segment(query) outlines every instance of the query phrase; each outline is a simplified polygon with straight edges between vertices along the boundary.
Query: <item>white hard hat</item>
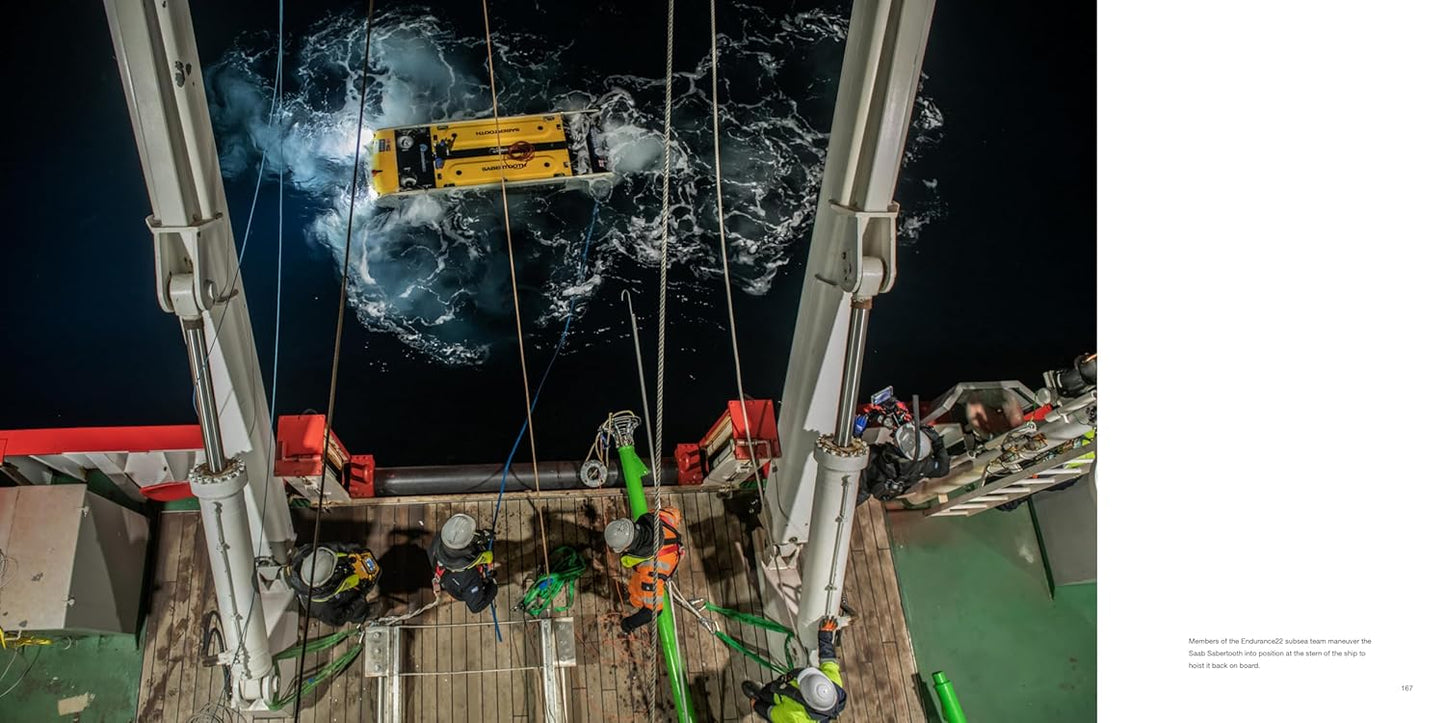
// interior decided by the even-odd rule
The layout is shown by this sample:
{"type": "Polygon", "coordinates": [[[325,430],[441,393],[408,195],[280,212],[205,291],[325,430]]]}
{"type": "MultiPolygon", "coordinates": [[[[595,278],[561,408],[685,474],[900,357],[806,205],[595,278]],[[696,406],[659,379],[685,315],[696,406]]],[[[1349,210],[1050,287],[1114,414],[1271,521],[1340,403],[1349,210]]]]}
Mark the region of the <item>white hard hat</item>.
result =
{"type": "Polygon", "coordinates": [[[800,672],[796,681],[803,697],[808,706],[816,711],[822,712],[831,710],[838,702],[837,690],[833,682],[817,668],[809,667],[800,672]]]}
{"type": "Polygon", "coordinates": [[[441,532],[442,542],[447,548],[458,550],[466,548],[472,541],[476,532],[476,523],[473,518],[465,514],[457,514],[448,519],[444,524],[441,532]]]}
{"type": "Polygon", "coordinates": [[[330,579],[336,567],[336,554],[331,549],[324,547],[318,547],[301,560],[296,567],[301,579],[308,585],[312,587],[318,586],[330,579]]]}
{"type": "Polygon", "coordinates": [[[906,458],[912,461],[918,461],[926,458],[932,453],[932,443],[930,438],[922,433],[919,427],[912,421],[899,427],[892,435],[896,445],[906,458]]]}
{"type": "Polygon", "coordinates": [[[637,535],[636,525],[632,520],[618,519],[608,524],[604,530],[604,538],[608,546],[619,553],[625,551],[631,546],[637,535]]]}

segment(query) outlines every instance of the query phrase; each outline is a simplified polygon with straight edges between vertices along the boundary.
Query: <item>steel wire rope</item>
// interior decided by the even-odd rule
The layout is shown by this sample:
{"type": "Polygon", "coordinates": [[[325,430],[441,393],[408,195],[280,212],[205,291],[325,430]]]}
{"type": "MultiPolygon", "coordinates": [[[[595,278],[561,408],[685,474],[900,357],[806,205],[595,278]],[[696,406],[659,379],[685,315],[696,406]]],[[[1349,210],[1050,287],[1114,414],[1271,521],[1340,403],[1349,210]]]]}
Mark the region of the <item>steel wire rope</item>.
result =
{"type": "MultiPolygon", "coordinates": [[[[271,394],[269,401],[272,435],[272,449],[267,456],[274,459],[274,432],[277,413],[276,406],[277,373],[279,368],[279,344],[282,277],[281,257],[284,235],[284,216],[282,212],[284,197],[284,153],[278,165],[277,272],[276,301],[271,394]]],[[[278,1],[277,51],[276,66],[273,82],[273,95],[268,115],[273,128],[277,127],[285,95],[282,89],[284,53],[284,0],[278,1]]],[[[269,149],[263,149],[261,161],[236,268],[230,286],[233,291],[238,281],[250,234],[269,149]]],[[[264,532],[269,506],[269,495],[274,483],[267,483],[264,488],[260,507],[261,523],[254,546],[259,547],[260,537],[264,532]]],[[[207,348],[207,359],[214,350],[230,308],[228,303],[222,310],[216,325],[216,337],[207,348]]],[[[247,629],[261,598],[256,596],[249,607],[241,630],[247,629]]],[[[240,645],[232,654],[231,666],[235,666],[239,659],[240,645]]],[[[253,575],[259,568],[253,561],[253,575]]],[[[269,476],[273,470],[265,470],[269,476]]],[[[260,551],[254,551],[257,558],[260,551]]],[[[195,391],[193,387],[193,407],[195,391]]]]}
{"type": "MultiPolygon", "coordinates": [[[[347,223],[347,229],[342,259],[342,273],[339,290],[326,414],[324,418],[322,441],[322,463],[324,468],[329,445],[335,408],[338,374],[350,274],[350,253],[354,228],[354,216],[361,157],[361,139],[365,126],[366,95],[368,90],[370,53],[375,1],[368,0],[358,108],[358,117],[347,223]]],[[[302,633],[301,649],[294,684],[299,692],[305,669],[305,653],[310,631],[309,627],[312,615],[312,602],[307,595],[302,633]]],[[[319,543],[321,520],[324,512],[325,498],[324,473],[322,483],[317,495],[316,512],[311,544],[313,552],[319,543]]],[[[297,694],[293,711],[293,721],[298,721],[304,695],[297,694]]]]}
{"type": "MultiPolygon", "coordinates": [[[[669,263],[668,255],[671,220],[670,194],[671,190],[674,37],[675,25],[675,0],[668,0],[666,18],[666,52],[664,86],[664,114],[662,187],[659,229],[659,284],[658,307],[655,425],[649,447],[653,481],[653,539],[660,539],[661,471],[658,463],[657,452],[662,442],[664,418],[667,282],[669,263]]],[[[658,677],[655,673],[658,653],[658,625],[649,625],[649,647],[651,663],[653,667],[651,694],[648,699],[649,707],[649,723],[656,722],[658,677]]]]}
{"type": "MultiPolygon", "coordinates": [[[[752,433],[750,416],[746,407],[729,264],[727,249],[723,200],[720,146],[720,119],[718,94],[718,54],[716,10],[717,0],[710,0],[711,58],[711,91],[716,209],[718,224],[720,261],[722,266],[728,324],[734,367],[737,394],[761,512],[766,503],[759,465],[756,460],[756,445],[752,433]]],[[[772,543],[770,526],[765,523],[762,527],[766,538],[772,543]]]]}

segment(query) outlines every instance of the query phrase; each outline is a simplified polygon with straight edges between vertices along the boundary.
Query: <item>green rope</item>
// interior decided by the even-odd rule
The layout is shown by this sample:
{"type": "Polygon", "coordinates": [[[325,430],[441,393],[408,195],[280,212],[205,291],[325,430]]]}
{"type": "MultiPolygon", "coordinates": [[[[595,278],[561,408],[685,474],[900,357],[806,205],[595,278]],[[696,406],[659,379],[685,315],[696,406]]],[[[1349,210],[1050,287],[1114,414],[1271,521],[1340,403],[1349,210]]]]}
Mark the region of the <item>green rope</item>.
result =
{"type": "Polygon", "coordinates": [[[551,572],[539,575],[524,592],[516,608],[529,615],[538,616],[551,612],[563,612],[570,608],[575,599],[577,580],[585,573],[587,566],[581,555],[572,547],[559,547],[552,552],[551,559],[553,563],[551,572]],[[564,588],[566,591],[565,602],[556,605],[552,604],[564,588]]]}
{"type": "MultiPolygon", "coordinates": [[[[350,648],[339,658],[330,662],[305,679],[298,691],[267,704],[270,710],[279,710],[293,704],[297,699],[310,693],[323,682],[344,670],[352,663],[362,650],[362,645],[358,643],[350,648]]],[[[299,649],[287,657],[294,657],[300,654],[299,649]]]]}
{"type": "Polygon", "coordinates": [[[760,654],[748,649],[744,645],[721,630],[714,631],[715,636],[729,646],[762,665],[782,674],[793,668],[793,661],[787,644],[794,636],[792,631],[785,626],[768,618],[718,606],[709,602],[704,604],[707,611],[716,613],[723,617],[770,631],[787,635],[784,647],[788,659],[785,665],[766,659],[760,654]]]}

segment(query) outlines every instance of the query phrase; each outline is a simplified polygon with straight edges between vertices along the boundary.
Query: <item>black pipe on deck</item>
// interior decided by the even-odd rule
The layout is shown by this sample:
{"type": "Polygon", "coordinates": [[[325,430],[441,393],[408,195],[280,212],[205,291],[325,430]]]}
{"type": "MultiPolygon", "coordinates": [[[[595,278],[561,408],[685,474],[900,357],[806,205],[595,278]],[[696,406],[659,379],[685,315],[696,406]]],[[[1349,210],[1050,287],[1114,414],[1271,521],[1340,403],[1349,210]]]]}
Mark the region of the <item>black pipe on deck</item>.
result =
{"type": "MultiPolygon", "coordinates": [[[[379,468],[375,472],[374,483],[376,496],[403,496],[440,494],[495,493],[501,489],[503,463],[470,465],[449,465],[379,468]]],[[[536,464],[541,491],[588,489],[580,480],[581,461],[550,461],[536,464]]],[[[514,462],[506,483],[507,489],[517,491],[539,489],[530,462],[514,462]]],[[[661,485],[670,486],[677,484],[677,469],[672,459],[664,459],[661,463],[661,485]]],[[[623,488],[618,467],[615,463],[610,466],[605,488],[623,488]]],[[[650,476],[643,483],[650,486],[653,482],[650,476]]]]}

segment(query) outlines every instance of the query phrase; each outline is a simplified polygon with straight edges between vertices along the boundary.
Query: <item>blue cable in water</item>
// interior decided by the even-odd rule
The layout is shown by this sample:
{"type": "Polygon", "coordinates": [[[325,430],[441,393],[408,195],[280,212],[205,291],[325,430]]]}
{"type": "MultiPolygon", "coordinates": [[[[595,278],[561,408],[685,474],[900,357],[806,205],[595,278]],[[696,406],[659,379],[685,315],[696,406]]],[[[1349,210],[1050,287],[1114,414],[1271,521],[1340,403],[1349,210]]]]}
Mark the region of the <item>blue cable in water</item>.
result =
{"type": "MultiPolygon", "coordinates": [[[[529,412],[534,411],[546,381],[565,344],[574,314],[577,296],[575,294],[569,304],[568,311],[558,343],[530,403],[529,412]]],[[[525,419],[504,464],[500,487],[494,507],[491,529],[493,533],[489,542],[489,552],[494,542],[496,525],[509,471],[527,428],[527,423],[525,419]]],[[[578,277],[579,283],[586,271],[586,265],[594,230],[600,211],[600,199],[596,199],[584,240],[584,245],[578,268],[578,277]]],[[[496,625],[496,612],[493,604],[492,609],[497,640],[501,641],[500,627],[496,625]]]]}
{"type": "MultiPolygon", "coordinates": [[[[565,343],[575,311],[576,296],[570,301],[567,315],[559,341],[539,383],[528,410],[533,411],[549,375],[565,343]]],[[[501,484],[495,505],[491,528],[494,532],[503,495],[505,491],[507,477],[515,455],[527,428],[527,422],[524,420],[504,465],[501,484]]],[[[584,245],[578,271],[579,280],[585,272],[585,267],[595,224],[600,211],[600,199],[594,203],[594,208],[584,240],[584,245]]]]}

